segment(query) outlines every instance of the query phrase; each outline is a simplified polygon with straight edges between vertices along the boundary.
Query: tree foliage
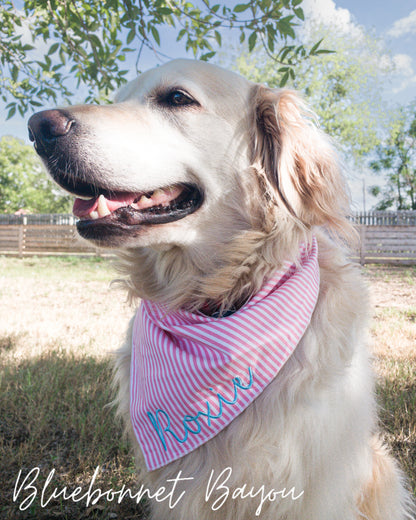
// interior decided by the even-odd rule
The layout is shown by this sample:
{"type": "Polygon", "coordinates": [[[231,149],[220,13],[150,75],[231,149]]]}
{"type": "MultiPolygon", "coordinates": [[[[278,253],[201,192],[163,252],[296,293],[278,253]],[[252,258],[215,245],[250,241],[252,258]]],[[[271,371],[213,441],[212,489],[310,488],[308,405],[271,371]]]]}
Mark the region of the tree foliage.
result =
{"type": "Polygon", "coordinates": [[[386,175],[387,182],[384,187],[376,186],[371,187],[371,193],[380,199],[375,209],[383,210],[392,208],[399,210],[416,210],[416,106],[413,104],[408,107],[400,109],[398,115],[393,121],[388,138],[377,147],[377,159],[373,160],[370,165],[373,171],[386,175]]]}
{"type": "Polygon", "coordinates": [[[303,21],[302,0],[250,0],[245,3],[231,2],[216,3],[212,0],[83,0],[23,0],[18,10],[12,0],[0,0],[0,62],[2,77],[0,88],[3,101],[7,103],[9,118],[18,110],[22,115],[30,108],[60,99],[69,101],[74,95],[71,78],[87,89],[85,101],[90,102],[104,99],[124,82],[129,72],[128,63],[133,62],[139,72],[142,52],[146,47],[158,52],[161,44],[162,29],[169,27],[176,33],[176,39],[184,41],[185,49],[203,61],[211,59],[222,44],[225,30],[229,36],[236,32],[240,42],[247,42],[250,51],[257,43],[261,44],[267,54],[294,76],[293,66],[299,59],[319,52],[319,43],[307,51],[303,45],[294,47],[287,43],[294,39],[297,25],[303,21]],[[40,47],[45,50],[38,53],[40,47]]]}
{"type": "Polygon", "coordinates": [[[338,142],[348,160],[359,164],[367,154],[374,150],[379,142],[379,128],[384,124],[385,114],[385,104],[382,100],[382,89],[390,70],[383,64],[387,61],[382,59],[385,52],[380,42],[372,35],[361,30],[359,38],[354,34],[338,34],[333,31],[329,31],[322,26],[311,26],[308,36],[303,37],[312,42],[317,36],[325,34],[325,47],[335,50],[334,54],[320,49],[310,60],[304,60],[298,64],[296,76],[286,72],[284,68],[278,68],[264,53],[261,49],[249,56],[245,52],[237,58],[237,67],[241,73],[258,82],[265,82],[272,88],[281,86],[281,74],[287,81],[287,86],[303,93],[308,103],[317,115],[322,128],[338,142]]]}
{"type": "Polygon", "coordinates": [[[0,139],[0,212],[13,213],[20,209],[25,209],[33,213],[65,213],[71,211],[71,197],[61,192],[45,173],[40,160],[30,145],[26,145],[21,141],[13,137],[5,136],[0,139]]]}

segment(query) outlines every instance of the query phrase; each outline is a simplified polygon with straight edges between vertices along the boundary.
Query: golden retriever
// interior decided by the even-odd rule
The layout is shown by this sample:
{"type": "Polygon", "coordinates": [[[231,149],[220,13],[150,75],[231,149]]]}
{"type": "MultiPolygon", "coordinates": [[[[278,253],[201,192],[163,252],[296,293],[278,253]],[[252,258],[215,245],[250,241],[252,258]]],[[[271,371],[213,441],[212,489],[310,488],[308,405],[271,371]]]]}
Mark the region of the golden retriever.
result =
{"type": "MultiPolygon", "coordinates": [[[[175,60],[143,74],[120,90],[114,104],[106,106],[79,106],[39,112],[29,120],[29,133],[54,180],[77,197],[73,210],[79,218],[78,233],[100,246],[117,248],[129,297],[162,306],[168,317],[179,310],[223,323],[250,303],[274,275],[291,265],[291,273],[301,271],[299,251],[317,241],[320,282],[311,316],[296,341],[296,347],[252,402],[247,403],[222,429],[181,455],[147,471],[130,415],[131,402],[140,397],[140,386],[130,382],[135,325],[133,320],[123,348],[117,353],[115,382],[118,388],[118,407],[134,445],[140,477],[151,489],[151,518],[155,520],[253,520],[400,520],[412,517],[412,504],[400,470],[378,438],[373,376],[366,345],[368,307],[366,291],[358,267],[350,262],[343,245],[354,234],[347,218],[348,202],[340,165],[329,139],[318,129],[313,116],[295,92],[269,89],[211,64],[190,60],[175,60]]],[[[185,434],[192,438],[215,422],[208,405],[208,413],[184,416],[185,434]]],[[[163,444],[169,427],[149,412],[156,432],[163,444]]],[[[162,377],[186,382],[187,372],[169,374],[169,364],[162,377]]],[[[233,381],[236,400],[248,381],[235,377],[233,381]]],[[[136,356],[134,371],[141,371],[141,354],[136,356]]],[[[267,351],[262,350],[264,371],[267,367],[267,351]]],[[[224,409],[234,401],[222,397],[224,409]]],[[[211,377],[209,371],[202,371],[200,377],[211,377]]]]}

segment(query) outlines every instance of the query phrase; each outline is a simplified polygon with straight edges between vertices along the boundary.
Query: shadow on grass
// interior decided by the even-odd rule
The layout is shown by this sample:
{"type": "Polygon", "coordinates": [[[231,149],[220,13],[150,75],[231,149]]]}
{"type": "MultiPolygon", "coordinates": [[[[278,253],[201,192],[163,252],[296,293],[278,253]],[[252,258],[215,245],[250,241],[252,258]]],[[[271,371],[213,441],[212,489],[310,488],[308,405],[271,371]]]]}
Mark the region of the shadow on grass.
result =
{"type": "Polygon", "coordinates": [[[393,453],[399,461],[408,478],[411,489],[416,498],[416,359],[397,359],[385,356],[377,358],[376,365],[380,376],[378,380],[377,391],[380,408],[379,414],[381,426],[385,436],[386,441],[390,446],[393,453]]]}
{"type": "MultiPolygon", "coordinates": [[[[78,357],[52,352],[40,358],[11,363],[9,355],[3,357],[9,361],[0,361],[0,479],[2,483],[0,498],[0,516],[1,520],[52,519],[76,520],[87,519],[146,519],[145,508],[127,496],[118,505],[117,500],[110,502],[104,497],[94,505],[86,506],[86,499],[78,502],[72,499],[53,498],[42,508],[41,494],[50,473],[54,471],[43,498],[48,500],[54,489],[60,491],[66,488],[68,497],[80,486],[83,490],[79,497],[88,490],[97,466],[99,470],[91,490],[119,490],[124,486],[135,492],[141,484],[135,480],[134,462],[128,447],[122,436],[121,426],[114,417],[114,410],[106,405],[112,400],[110,387],[111,369],[109,362],[89,357],[78,357]],[[30,474],[32,482],[24,479],[30,474]],[[16,485],[20,469],[21,477],[16,485]],[[22,512],[18,506],[27,508],[22,512]],[[35,487],[25,489],[30,484],[35,487]],[[14,492],[17,496],[13,502],[14,492]]],[[[380,376],[378,391],[381,408],[381,421],[388,442],[410,478],[412,489],[416,491],[416,377],[414,361],[380,358],[377,363],[380,376]]],[[[3,352],[9,354],[13,349],[13,337],[0,339],[3,352]]]]}
{"type": "MultiPolygon", "coordinates": [[[[104,495],[95,505],[86,506],[86,499],[77,502],[73,499],[54,498],[44,505],[55,489],[60,491],[66,488],[68,497],[78,487],[82,488],[84,495],[88,490],[98,465],[100,467],[91,489],[119,490],[124,486],[136,492],[140,484],[135,479],[134,463],[127,444],[123,438],[121,426],[114,416],[114,410],[106,405],[112,400],[110,387],[111,369],[109,362],[88,357],[81,358],[53,352],[39,358],[12,363],[0,361],[0,479],[2,483],[0,498],[0,518],[7,520],[31,519],[44,520],[53,518],[73,520],[84,519],[146,519],[143,507],[127,496],[118,505],[116,496],[113,502],[109,502],[104,495]],[[52,471],[51,480],[44,493],[43,508],[41,501],[42,490],[52,471]],[[22,476],[18,482],[19,470],[22,476]]],[[[12,337],[3,346],[10,353],[12,337]]]]}

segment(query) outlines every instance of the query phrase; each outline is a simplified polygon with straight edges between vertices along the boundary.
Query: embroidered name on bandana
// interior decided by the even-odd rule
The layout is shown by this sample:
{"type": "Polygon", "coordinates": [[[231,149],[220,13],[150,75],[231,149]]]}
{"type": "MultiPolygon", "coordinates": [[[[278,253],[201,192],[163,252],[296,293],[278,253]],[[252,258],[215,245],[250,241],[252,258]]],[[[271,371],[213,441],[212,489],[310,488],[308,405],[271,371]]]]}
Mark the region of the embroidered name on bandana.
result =
{"type": "Polygon", "coordinates": [[[153,470],[181,457],[197,448],[219,433],[255,399],[275,377],[296,347],[309,324],[317,299],[319,287],[319,274],[316,239],[308,246],[302,246],[298,264],[288,264],[264,284],[261,290],[236,312],[226,317],[216,318],[180,310],[167,313],[163,306],[144,300],[137,312],[133,327],[130,399],[130,409],[133,428],[144,455],[147,468],[153,470]]]}

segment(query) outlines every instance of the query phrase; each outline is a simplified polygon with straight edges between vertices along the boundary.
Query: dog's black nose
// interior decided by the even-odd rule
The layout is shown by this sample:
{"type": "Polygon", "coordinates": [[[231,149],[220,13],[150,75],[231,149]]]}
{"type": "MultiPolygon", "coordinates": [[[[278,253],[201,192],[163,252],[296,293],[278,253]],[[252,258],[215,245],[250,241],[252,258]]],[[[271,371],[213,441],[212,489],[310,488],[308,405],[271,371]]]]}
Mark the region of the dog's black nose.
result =
{"type": "Polygon", "coordinates": [[[28,123],[29,139],[34,142],[35,148],[41,156],[47,156],[54,151],[57,140],[62,137],[66,136],[70,133],[74,126],[75,121],[67,111],[56,109],[39,112],[30,117],[28,123]]]}

